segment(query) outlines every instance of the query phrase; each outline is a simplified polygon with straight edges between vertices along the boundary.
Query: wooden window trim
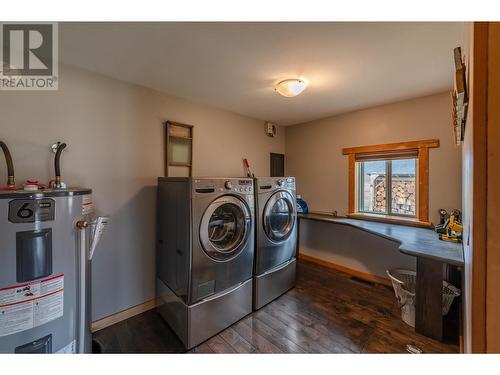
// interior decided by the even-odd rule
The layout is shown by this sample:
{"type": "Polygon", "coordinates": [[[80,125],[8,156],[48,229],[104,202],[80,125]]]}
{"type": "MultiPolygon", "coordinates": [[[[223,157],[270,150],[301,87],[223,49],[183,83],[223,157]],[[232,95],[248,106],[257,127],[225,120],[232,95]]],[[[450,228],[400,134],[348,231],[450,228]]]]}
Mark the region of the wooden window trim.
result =
{"type": "Polygon", "coordinates": [[[374,220],[409,225],[430,226],[429,217],[429,148],[435,148],[439,147],[439,139],[425,140],[366,146],[343,148],[341,153],[348,156],[348,211],[347,216],[359,219],[374,220]],[[412,150],[417,151],[418,170],[417,175],[418,194],[417,201],[417,209],[416,218],[402,218],[394,215],[376,215],[361,213],[356,211],[356,180],[355,171],[356,155],[365,154],[387,154],[388,159],[391,155],[389,154],[412,150]]]}
{"type": "Polygon", "coordinates": [[[399,216],[379,214],[361,213],[357,213],[349,214],[349,212],[346,216],[353,219],[366,220],[371,221],[382,222],[392,224],[404,225],[409,226],[427,228],[431,228],[431,223],[427,221],[421,221],[416,218],[412,217],[407,218],[399,216]]]}
{"type": "Polygon", "coordinates": [[[439,147],[439,139],[431,139],[429,140],[412,141],[406,142],[396,143],[375,145],[344,148],[342,150],[343,155],[355,154],[366,153],[389,152],[404,151],[425,148],[435,148],[439,147]]]}

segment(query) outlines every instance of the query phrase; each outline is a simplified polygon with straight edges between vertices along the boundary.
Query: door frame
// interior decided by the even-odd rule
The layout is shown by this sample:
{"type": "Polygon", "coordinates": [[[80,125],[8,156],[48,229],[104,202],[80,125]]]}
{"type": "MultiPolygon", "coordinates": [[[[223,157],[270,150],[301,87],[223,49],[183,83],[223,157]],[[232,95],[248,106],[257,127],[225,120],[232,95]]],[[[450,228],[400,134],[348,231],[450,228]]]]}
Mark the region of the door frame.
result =
{"type": "Polygon", "coordinates": [[[488,67],[488,40],[489,26],[487,22],[475,22],[472,26],[471,39],[473,46],[471,51],[472,105],[472,122],[466,125],[472,127],[472,152],[470,156],[472,160],[472,207],[471,218],[472,228],[471,233],[472,237],[471,248],[471,286],[469,303],[471,304],[470,316],[465,324],[470,324],[470,346],[467,345],[466,349],[470,348],[471,353],[487,353],[486,336],[486,291],[487,269],[486,259],[487,251],[486,240],[487,234],[487,125],[488,67]]]}

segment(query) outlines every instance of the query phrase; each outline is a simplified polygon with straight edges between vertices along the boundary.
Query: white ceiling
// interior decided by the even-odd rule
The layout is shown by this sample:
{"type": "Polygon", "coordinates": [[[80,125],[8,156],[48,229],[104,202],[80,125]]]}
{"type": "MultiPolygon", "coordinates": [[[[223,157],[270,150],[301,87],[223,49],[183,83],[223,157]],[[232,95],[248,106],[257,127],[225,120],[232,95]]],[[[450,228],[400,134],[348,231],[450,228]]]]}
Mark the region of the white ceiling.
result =
{"type": "Polygon", "coordinates": [[[60,23],[60,53],[62,62],[162,91],[172,95],[207,104],[258,119],[273,121],[281,125],[291,125],[367,107],[445,91],[451,89],[454,76],[453,48],[462,44],[464,23],[353,23],[344,23],[60,23]],[[280,79],[302,77],[310,82],[305,92],[296,98],[284,98],[273,92],[272,85],[280,79]]]}

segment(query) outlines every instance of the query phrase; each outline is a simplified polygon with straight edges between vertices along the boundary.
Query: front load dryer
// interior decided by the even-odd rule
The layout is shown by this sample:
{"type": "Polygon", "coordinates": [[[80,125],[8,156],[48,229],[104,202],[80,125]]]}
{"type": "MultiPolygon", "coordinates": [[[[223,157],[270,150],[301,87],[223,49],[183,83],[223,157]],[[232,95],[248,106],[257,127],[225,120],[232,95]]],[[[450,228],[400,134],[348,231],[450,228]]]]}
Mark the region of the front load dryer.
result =
{"type": "Polygon", "coordinates": [[[254,270],[253,308],[257,310],[295,286],[296,272],[297,224],[295,177],[263,177],[255,179],[256,217],[256,248],[254,270]]]}
{"type": "Polygon", "coordinates": [[[158,311],[182,341],[187,349],[192,348],[228,327],[248,314],[252,312],[252,274],[255,236],[254,231],[254,191],[253,180],[248,178],[185,178],[163,177],[158,179],[157,280],[158,311]]]}

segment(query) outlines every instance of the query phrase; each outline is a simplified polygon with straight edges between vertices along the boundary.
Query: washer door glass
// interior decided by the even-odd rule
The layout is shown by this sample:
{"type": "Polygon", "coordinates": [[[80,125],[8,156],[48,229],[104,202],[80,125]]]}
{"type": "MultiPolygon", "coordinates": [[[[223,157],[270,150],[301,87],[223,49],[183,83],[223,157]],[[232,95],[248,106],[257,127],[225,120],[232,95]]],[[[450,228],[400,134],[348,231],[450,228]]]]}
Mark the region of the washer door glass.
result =
{"type": "Polygon", "coordinates": [[[272,241],[279,242],[286,240],[291,234],[295,224],[296,218],[296,209],[294,205],[294,200],[291,194],[286,191],[280,191],[271,196],[271,197],[268,201],[264,213],[264,228],[267,235],[272,241]]]}
{"type": "Polygon", "coordinates": [[[202,219],[200,230],[200,239],[206,254],[217,260],[228,260],[238,255],[243,249],[247,241],[251,223],[250,211],[243,201],[233,196],[226,196],[217,199],[208,207],[202,219]]]}

